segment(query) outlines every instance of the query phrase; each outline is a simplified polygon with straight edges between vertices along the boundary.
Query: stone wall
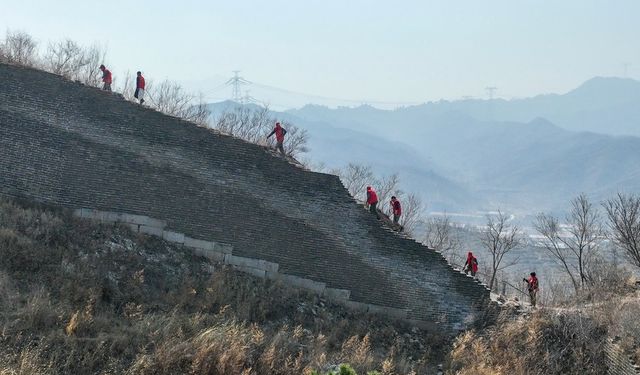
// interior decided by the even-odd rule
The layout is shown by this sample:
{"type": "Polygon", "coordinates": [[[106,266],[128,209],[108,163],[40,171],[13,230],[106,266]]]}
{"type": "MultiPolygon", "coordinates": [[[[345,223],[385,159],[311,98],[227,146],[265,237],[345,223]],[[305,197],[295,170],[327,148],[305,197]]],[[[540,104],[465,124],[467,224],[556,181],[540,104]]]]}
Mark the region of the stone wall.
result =
{"type": "Polygon", "coordinates": [[[120,96],[84,86],[44,72],[0,64],[0,193],[75,209],[86,208],[155,218],[165,224],[163,231],[183,234],[187,237],[233,245],[233,255],[278,264],[280,273],[314,281],[332,289],[350,291],[351,306],[372,305],[403,311],[408,319],[428,323],[450,331],[460,329],[485,311],[489,303],[489,291],[482,285],[453,269],[440,254],[388,230],[353,200],[336,176],[303,170],[265,148],[173,118],[123,100],[120,96]]]}

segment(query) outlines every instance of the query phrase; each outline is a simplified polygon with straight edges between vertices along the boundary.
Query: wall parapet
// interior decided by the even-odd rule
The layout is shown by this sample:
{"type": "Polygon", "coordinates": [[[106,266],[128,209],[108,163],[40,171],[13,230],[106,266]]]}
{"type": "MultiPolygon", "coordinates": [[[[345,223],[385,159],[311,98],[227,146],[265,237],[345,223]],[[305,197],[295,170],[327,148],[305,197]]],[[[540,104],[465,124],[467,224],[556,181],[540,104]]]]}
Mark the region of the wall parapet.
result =
{"type": "Polygon", "coordinates": [[[310,291],[331,301],[342,305],[353,311],[380,315],[424,326],[423,322],[408,319],[408,310],[354,301],[350,299],[351,290],[327,287],[325,283],[293,275],[278,272],[280,264],[264,260],[233,255],[233,246],[229,244],[213,241],[191,238],[182,233],[166,230],[167,222],[143,215],[98,210],[89,208],[81,208],[73,211],[75,217],[107,223],[119,223],[128,226],[135,232],[160,237],[166,241],[192,249],[196,255],[202,256],[213,261],[229,265],[240,271],[257,277],[280,281],[288,286],[310,291]]]}

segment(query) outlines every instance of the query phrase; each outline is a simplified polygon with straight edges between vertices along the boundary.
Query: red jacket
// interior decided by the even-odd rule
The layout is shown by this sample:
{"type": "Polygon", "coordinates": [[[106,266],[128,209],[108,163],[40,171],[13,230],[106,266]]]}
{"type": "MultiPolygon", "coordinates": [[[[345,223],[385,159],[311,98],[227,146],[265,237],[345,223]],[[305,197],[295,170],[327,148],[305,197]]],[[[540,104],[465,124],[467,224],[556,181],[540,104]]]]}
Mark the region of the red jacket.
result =
{"type": "Polygon", "coordinates": [[[107,69],[105,68],[103,71],[103,75],[102,80],[104,83],[108,83],[111,84],[112,82],[112,76],[111,72],[107,69]]]}
{"type": "Polygon", "coordinates": [[[528,286],[528,290],[530,291],[534,290],[538,290],[539,287],[538,280],[536,276],[530,276],[528,280],[527,279],[528,286]]]}
{"type": "Polygon", "coordinates": [[[478,270],[478,264],[477,260],[473,254],[471,253],[473,252],[468,252],[467,260],[465,264],[465,266],[468,266],[475,274],[478,270]]]}
{"type": "Polygon", "coordinates": [[[376,203],[378,202],[378,198],[377,195],[373,189],[368,189],[367,192],[367,204],[371,205],[376,203]]]}
{"type": "Polygon", "coordinates": [[[401,215],[401,205],[399,201],[399,200],[396,199],[394,202],[392,199],[391,203],[393,212],[394,215],[399,216],[401,215]]]}
{"type": "Polygon", "coordinates": [[[136,78],[136,88],[139,89],[145,89],[145,80],[143,76],[141,75],[136,78]]]}
{"type": "Polygon", "coordinates": [[[276,123],[275,127],[271,133],[267,136],[267,138],[275,134],[277,142],[280,143],[284,142],[284,137],[286,133],[286,131],[284,128],[283,129],[279,123],[276,123]]]}

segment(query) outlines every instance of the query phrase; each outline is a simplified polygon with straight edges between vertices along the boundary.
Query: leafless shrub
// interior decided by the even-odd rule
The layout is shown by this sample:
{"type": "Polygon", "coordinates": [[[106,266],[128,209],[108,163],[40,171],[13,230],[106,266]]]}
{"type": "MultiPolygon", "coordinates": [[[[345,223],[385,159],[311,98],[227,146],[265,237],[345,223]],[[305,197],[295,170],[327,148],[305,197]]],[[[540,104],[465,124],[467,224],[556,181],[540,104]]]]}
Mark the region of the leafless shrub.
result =
{"type": "Polygon", "coordinates": [[[166,80],[158,84],[149,81],[146,87],[146,92],[150,105],[154,108],[163,113],[190,121],[202,126],[207,126],[210,113],[201,97],[186,92],[180,84],[166,80]]]}
{"type": "Polygon", "coordinates": [[[95,87],[100,87],[102,74],[97,67],[106,61],[106,49],[96,44],[87,47],[83,47],[73,40],[67,39],[56,42],[51,42],[48,46],[43,58],[44,68],[53,73],[61,75],[69,79],[79,81],[87,85],[95,87]]]}
{"type": "Polygon", "coordinates": [[[6,62],[13,64],[25,66],[34,66],[37,62],[37,42],[27,33],[20,31],[7,31],[4,42],[1,44],[0,49],[1,50],[0,57],[6,62]]]}
{"type": "Polygon", "coordinates": [[[391,196],[395,196],[399,198],[402,194],[399,188],[400,179],[398,173],[394,173],[387,176],[383,176],[374,180],[375,181],[370,182],[375,188],[379,199],[378,208],[382,211],[391,214],[391,206],[390,202],[391,196]]]}
{"type": "Polygon", "coordinates": [[[535,228],[544,238],[542,245],[552,256],[570,278],[576,293],[582,288],[591,283],[588,266],[590,258],[596,255],[603,237],[603,232],[599,212],[589,201],[586,195],[582,194],[572,200],[570,210],[565,220],[567,225],[565,231],[561,228],[558,219],[550,215],[540,214],[536,218],[535,228]]]}
{"type": "MultiPolygon", "coordinates": [[[[245,106],[238,106],[230,110],[225,112],[215,121],[214,128],[228,134],[260,145],[275,146],[275,140],[271,138],[267,140],[267,135],[273,130],[276,120],[271,114],[268,107],[262,107],[252,108],[245,106]]],[[[307,132],[286,121],[280,121],[282,127],[287,130],[284,143],[284,149],[287,154],[295,157],[301,153],[307,152],[307,132]]]]}
{"type": "Polygon", "coordinates": [[[374,180],[374,175],[371,167],[357,164],[350,163],[344,168],[336,171],[343,184],[351,196],[360,201],[366,201],[366,187],[372,184],[374,180]]]}
{"type": "Polygon", "coordinates": [[[78,71],[74,77],[76,79],[89,86],[96,87],[102,87],[102,72],[98,69],[101,64],[106,63],[107,55],[106,48],[95,44],[84,49],[83,55],[85,63],[78,71]]]}
{"type": "Polygon", "coordinates": [[[640,267],[640,196],[634,195],[627,195],[620,193],[614,198],[609,199],[603,203],[608,217],[608,223],[611,233],[611,238],[614,243],[625,251],[628,258],[636,267],[640,267]]]}
{"type": "Polygon", "coordinates": [[[524,243],[524,239],[518,227],[510,224],[507,217],[499,210],[497,217],[487,216],[486,227],[481,231],[479,239],[482,245],[488,250],[492,257],[491,262],[491,273],[488,282],[489,287],[493,289],[496,276],[498,271],[515,264],[513,262],[503,265],[502,262],[505,255],[518,248],[524,243]]]}
{"type": "Polygon", "coordinates": [[[66,39],[61,41],[49,43],[44,58],[45,68],[51,72],[65,77],[71,79],[86,63],[83,49],[75,42],[69,39],[66,39]]]}
{"type": "Polygon", "coordinates": [[[416,228],[421,221],[424,210],[424,205],[420,197],[415,194],[411,193],[407,195],[400,195],[400,199],[402,200],[402,213],[400,223],[404,228],[407,233],[412,234],[414,233],[416,228]]]}
{"type": "Polygon", "coordinates": [[[446,214],[440,217],[431,218],[425,222],[425,230],[423,239],[423,243],[429,247],[438,251],[448,258],[450,253],[458,251],[461,247],[461,239],[457,235],[448,216],[446,214]]]}

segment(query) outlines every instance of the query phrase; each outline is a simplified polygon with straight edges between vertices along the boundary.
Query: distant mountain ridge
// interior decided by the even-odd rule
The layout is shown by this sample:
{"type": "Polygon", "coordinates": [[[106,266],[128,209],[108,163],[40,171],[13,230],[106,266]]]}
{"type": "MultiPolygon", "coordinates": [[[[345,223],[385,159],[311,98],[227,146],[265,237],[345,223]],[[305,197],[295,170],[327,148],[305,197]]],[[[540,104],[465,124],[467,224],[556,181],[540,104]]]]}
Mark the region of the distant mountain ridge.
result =
{"type": "Polygon", "coordinates": [[[609,78],[594,78],[565,94],[542,95],[526,99],[441,101],[393,110],[381,110],[370,106],[330,108],[312,105],[278,114],[310,131],[311,159],[333,166],[354,162],[371,165],[385,172],[397,171],[409,184],[411,189],[421,192],[431,209],[445,209],[451,211],[501,208],[531,214],[544,210],[564,209],[574,195],[584,192],[597,201],[619,191],[640,192],[640,137],[619,134],[640,133],[640,82],[631,79],[609,78]]]}

